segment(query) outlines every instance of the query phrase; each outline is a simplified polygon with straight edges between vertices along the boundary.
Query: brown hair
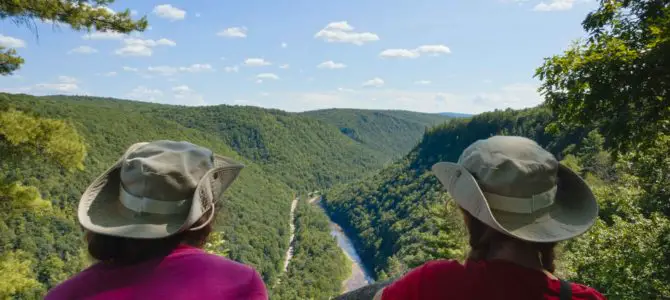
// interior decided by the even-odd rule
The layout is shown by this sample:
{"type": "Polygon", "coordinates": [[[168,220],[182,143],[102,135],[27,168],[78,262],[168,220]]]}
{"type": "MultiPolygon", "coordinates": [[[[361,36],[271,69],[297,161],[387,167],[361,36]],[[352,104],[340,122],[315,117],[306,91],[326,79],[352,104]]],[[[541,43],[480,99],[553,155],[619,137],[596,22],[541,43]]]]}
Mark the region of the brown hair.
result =
{"type": "MultiPolygon", "coordinates": [[[[140,239],[128,238],[105,235],[87,231],[85,237],[89,254],[95,259],[102,262],[124,265],[140,263],[154,258],[168,256],[179,244],[185,244],[200,248],[204,246],[213,228],[212,221],[201,228],[193,231],[189,230],[164,238],[158,239],[140,239]]],[[[192,227],[202,226],[203,223],[207,221],[209,213],[205,213],[192,227]]]]}
{"type": "Polygon", "coordinates": [[[539,256],[542,267],[546,270],[552,273],[555,271],[555,249],[556,243],[545,243],[525,242],[504,234],[492,228],[475,218],[467,211],[461,208],[464,215],[465,223],[469,233],[469,245],[471,249],[467,258],[469,260],[486,260],[492,249],[505,241],[513,241],[521,243],[526,243],[536,250],[539,256]]]}

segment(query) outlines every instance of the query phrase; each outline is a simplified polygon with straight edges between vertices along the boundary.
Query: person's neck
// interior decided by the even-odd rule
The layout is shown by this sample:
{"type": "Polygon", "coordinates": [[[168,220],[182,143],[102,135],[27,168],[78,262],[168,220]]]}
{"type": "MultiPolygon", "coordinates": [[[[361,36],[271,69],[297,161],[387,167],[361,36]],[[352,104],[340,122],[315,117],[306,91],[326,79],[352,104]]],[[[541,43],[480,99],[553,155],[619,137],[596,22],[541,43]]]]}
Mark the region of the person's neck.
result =
{"type": "Polygon", "coordinates": [[[544,269],[541,262],[539,254],[535,248],[528,244],[511,241],[505,241],[496,247],[492,247],[487,258],[489,260],[501,260],[511,262],[524,267],[537,270],[542,271],[550,277],[554,277],[551,273],[544,269]]]}

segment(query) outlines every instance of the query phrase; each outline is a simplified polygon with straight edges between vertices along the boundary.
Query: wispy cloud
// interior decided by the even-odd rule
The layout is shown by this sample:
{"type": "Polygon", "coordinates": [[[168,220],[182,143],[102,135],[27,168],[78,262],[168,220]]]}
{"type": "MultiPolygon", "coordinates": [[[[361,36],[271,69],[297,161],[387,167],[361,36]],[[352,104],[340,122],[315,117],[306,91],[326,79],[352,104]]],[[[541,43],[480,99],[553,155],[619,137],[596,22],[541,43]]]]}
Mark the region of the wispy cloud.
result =
{"type": "Polygon", "coordinates": [[[80,46],[72,49],[67,52],[70,54],[74,53],[79,54],[90,54],[97,53],[98,51],[98,50],[92,47],[83,45],[85,46],[80,46]]]}
{"type": "Polygon", "coordinates": [[[330,60],[329,61],[325,61],[316,66],[318,67],[316,68],[325,69],[341,69],[346,68],[346,65],[342,63],[335,63],[334,61],[330,60]]]}
{"type": "Polygon", "coordinates": [[[0,34],[0,46],[2,46],[8,48],[21,48],[26,47],[25,41],[22,40],[17,38],[0,34]]]}
{"type": "Polygon", "coordinates": [[[332,22],[328,24],[321,30],[314,35],[315,38],[321,39],[327,42],[336,43],[349,43],[357,45],[362,45],[369,42],[377,41],[381,38],[376,34],[371,32],[355,32],[353,26],[349,25],[347,21],[340,21],[338,22],[332,22]]]}
{"type": "Polygon", "coordinates": [[[170,4],[162,4],[154,7],[153,13],[160,17],[173,21],[182,20],[186,17],[186,11],[173,6],[170,4]]]}
{"type": "Polygon", "coordinates": [[[364,82],[362,85],[364,87],[380,87],[384,85],[385,83],[383,79],[377,77],[375,78],[374,78],[364,82]]]}
{"type": "Polygon", "coordinates": [[[218,36],[232,38],[246,38],[247,36],[247,28],[245,27],[232,27],[223,30],[217,33],[218,36]]]}
{"type": "Polygon", "coordinates": [[[443,45],[423,45],[413,49],[388,49],[381,52],[379,56],[383,58],[417,58],[424,54],[430,55],[437,56],[445,54],[450,54],[451,50],[447,46],[443,45]]]}

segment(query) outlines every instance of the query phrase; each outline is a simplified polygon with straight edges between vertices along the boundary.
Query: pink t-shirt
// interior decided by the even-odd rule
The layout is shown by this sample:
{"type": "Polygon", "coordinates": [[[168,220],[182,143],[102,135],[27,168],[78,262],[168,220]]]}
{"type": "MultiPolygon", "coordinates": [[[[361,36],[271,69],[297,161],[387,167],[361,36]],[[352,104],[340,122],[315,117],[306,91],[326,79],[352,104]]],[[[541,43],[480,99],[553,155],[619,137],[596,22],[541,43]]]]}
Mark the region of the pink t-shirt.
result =
{"type": "Polygon", "coordinates": [[[251,267],[214,255],[209,254],[199,249],[183,245],[176,249],[169,255],[161,259],[157,259],[130,266],[112,266],[99,263],[92,266],[54,288],[46,296],[45,300],[78,299],[93,299],[98,300],[113,299],[117,300],[130,299],[251,299],[268,299],[265,286],[258,273],[251,267]]]}

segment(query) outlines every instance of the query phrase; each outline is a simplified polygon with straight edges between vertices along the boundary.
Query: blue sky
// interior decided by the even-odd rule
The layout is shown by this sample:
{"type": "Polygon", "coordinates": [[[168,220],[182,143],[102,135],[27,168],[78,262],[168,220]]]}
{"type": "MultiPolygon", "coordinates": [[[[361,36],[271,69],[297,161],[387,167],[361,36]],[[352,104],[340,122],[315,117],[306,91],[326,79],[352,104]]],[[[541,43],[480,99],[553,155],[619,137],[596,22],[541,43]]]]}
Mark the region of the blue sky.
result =
{"type": "Polygon", "coordinates": [[[401,109],[428,112],[445,111],[475,113],[501,108],[519,108],[537,105],[542,101],[536,90],[540,83],[532,76],[545,57],[560,53],[574,40],[584,35],[580,24],[586,14],[597,6],[594,0],[426,0],[324,1],[320,0],[230,1],[211,0],[169,1],[116,1],[110,8],[116,11],[131,9],[138,17],[147,15],[151,28],[139,34],[123,35],[77,32],[67,27],[36,21],[37,32],[0,20],[0,45],[15,47],[27,62],[14,76],[0,77],[0,91],[40,95],[51,94],[93,95],[181,105],[251,105],[298,111],[336,107],[379,109],[401,109]]]}

